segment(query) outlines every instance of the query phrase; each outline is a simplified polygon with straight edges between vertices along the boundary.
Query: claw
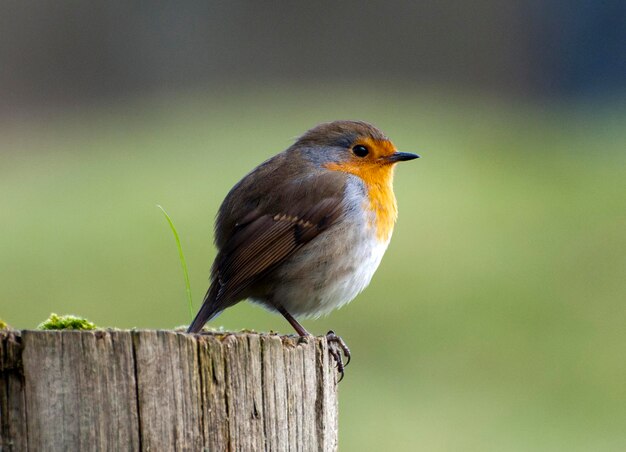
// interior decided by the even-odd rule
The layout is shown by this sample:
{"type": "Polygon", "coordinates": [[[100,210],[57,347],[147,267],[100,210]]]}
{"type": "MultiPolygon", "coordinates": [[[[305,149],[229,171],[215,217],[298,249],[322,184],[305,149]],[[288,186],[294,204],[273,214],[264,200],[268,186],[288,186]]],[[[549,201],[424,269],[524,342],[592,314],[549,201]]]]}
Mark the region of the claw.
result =
{"type": "Polygon", "coordinates": [[[344,369],[349,363],[351,358],[351,354],[349,349],[347,345],[343,339],[339,336],[338,336],[331,330],[326,334],[326,338],[328,343],[330,356],[331,355],[336,363],[338,372],[340,373],[340,377],[338,382],[342,381],[344,374],[344,369]],[[344,365],[340,350],[347,359],[346,363],[344,365]]]}
{"type": "Polygon", "coordinates": [[[338,382],[342,381],[344,377],[344,367],[341,356],[337,349],[329,346],[329,352],[331,356],[332,356],[336,363],[337,370],[340,375],[338,382]]]}

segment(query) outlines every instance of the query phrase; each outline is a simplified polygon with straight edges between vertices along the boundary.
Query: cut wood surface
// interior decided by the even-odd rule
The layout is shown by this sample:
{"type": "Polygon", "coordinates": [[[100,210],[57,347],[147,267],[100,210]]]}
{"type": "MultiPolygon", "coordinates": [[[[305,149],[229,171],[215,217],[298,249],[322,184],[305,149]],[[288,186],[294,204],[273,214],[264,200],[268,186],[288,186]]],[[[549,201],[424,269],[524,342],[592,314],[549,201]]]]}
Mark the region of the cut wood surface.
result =
{"type": "Polygon", "coordinates": [[[329,359],[326,338],[304,338],[252,333],[192,335],[169,331],[28,331],[0,331],[0,451],[134,450],[153,451],[222,451],[273,450],[331,451],[337,449],[337,377],[334,362],[329,359]]]}

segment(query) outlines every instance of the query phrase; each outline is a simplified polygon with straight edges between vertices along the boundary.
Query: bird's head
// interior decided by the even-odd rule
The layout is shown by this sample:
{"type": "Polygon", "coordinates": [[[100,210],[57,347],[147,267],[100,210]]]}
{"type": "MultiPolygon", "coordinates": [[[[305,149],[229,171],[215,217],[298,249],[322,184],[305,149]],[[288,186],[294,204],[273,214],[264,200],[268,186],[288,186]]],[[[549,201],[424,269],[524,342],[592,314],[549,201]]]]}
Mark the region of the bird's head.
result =
{"type": "Polygon", "coordinates": [[[418,155],[398,151],[393,143],[378,129],[372,125],[361,121],[335,121],[328,123],[323,123],[309,130],[297,140],[294,147],[302,150],[308,158],[316,164],[330,170],[346,172],[367,179],[374,177],[391,177],[393,167],[397,162],[412,160],[419,157],[418,155]]]}
{"type": "Polygon", "coordinates": [[[393,179],[393,169],[398,162],[411,160],[420,157],[415,154],[399,152],[391,141],[377,128],[367,123],[358,121],[336,121],[318,125],[301,136],[291,149],[299,152],[316,167],[322,170],[345,173],[360,178],[366,189],[369,201],[367,205],[371,215],[368,224],[375,229],[379,241],[388,243],[397,215],[397,205],[392,185],[393,179]]]}

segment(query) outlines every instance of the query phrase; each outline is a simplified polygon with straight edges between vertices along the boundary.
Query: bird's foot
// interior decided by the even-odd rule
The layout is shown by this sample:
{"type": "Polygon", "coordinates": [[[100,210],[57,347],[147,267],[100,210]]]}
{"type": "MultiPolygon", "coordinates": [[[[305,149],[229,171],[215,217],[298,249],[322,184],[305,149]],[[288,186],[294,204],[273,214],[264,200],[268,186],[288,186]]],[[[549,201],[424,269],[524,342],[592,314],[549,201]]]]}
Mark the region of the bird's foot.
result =
{"type": "Polygon", "coordinates": [[[344,375],[344,369],[349,363],[351,358],[351,354],[349,349],[347,345],[343,339],[339,336],[338,336],[331,330],[326,334],[326,338],[328,345],[330,354],[333,358],[337,365],[337,369],[340,375],[339,382],[343,379],[344,375]],[[342,354],[346,357],[347,361],[344,363],[342,358],[342,354]]]}

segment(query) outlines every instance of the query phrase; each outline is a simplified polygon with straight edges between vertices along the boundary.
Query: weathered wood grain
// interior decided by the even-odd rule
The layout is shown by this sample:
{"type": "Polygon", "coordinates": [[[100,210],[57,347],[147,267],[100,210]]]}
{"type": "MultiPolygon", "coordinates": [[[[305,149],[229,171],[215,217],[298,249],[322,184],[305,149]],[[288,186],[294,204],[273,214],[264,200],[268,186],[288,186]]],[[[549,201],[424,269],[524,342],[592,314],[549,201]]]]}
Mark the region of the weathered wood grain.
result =
{"type": "Polygon", "coordinates": [[[202,425],[199,373],[197,343],[193,336],[185,334],[174,334],[164,331],[144,331],[133,333],[137,382],[138,401],[142,450],[149,451],[174,450],[200,450],[203,442],[202,436],[198,434],[198,427],[202,425]]]}
{"type": "Polygon", "coordinates": [[[131,336],[126,333],[116,332],[77,332],[73,331],[51,332],[24,331],[22,335],[23,349],[22,357],[25,382],[25,393],[27,417],[28,450],[66,450],[70,446],[75,450],[113,450],[122,443],[129,450],[139,450],[139,445],[137,404],[132,402],[137,400],[131,336]]]}
{"type": "Polygon", "coordinates": [[[27,450],[26,413],[26,404],[24,394],[24,383],[23,368],[21,358],[21,338],[18,333],[10,331],[0,331],[0,451],[15,451],[15,452],[27,450]]]}
{"type": "Polygon", "coordinates": [[[132,331],[58,332],[25,331],[19,332],[0,332],[0,451],[45,450],[140,450],[144,451],[185,450],[233,451],[260,450],[328,451],[337,449],[337,378],[334,363],[328,359],[328,348],[325,338],[299,338],[246,333],[190,335],[171,331],[132,331]]]}

